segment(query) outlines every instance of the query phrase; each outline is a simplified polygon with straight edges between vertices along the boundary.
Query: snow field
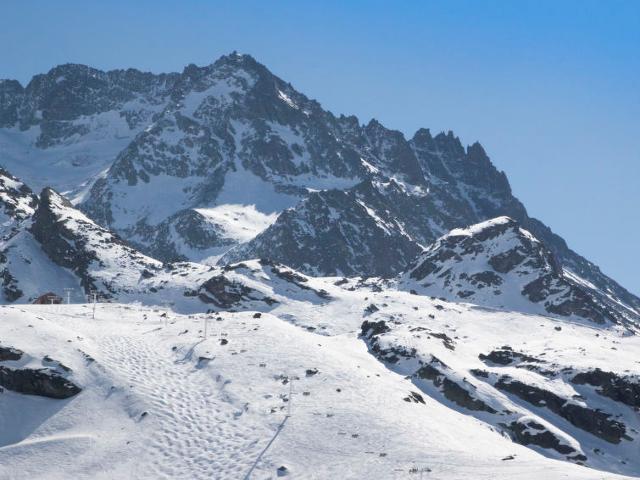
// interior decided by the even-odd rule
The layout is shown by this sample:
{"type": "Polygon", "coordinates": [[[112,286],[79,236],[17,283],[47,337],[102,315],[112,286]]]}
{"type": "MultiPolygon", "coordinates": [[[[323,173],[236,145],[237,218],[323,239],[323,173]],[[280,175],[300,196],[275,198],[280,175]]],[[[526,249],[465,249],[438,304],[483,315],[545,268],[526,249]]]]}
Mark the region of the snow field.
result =
{"type": "MultiPolygon", "coordinates": [[[[364,342],[348,330],[321,336],[265,312],[257,319],[252,312],[195,315],[163,314],[165,310],[117,304],[99,304],[95,322],[90,319],[90,305],[5,307],[0,309],[0,337],[2,344],[24,349],[35,358],[46,353],[74,369],[74,378],[85,390],[67,401],[51,400],[5,392],[0,397],[2,428],[0,455],[0,478],[73,478],[194,479],[275,478],[277,467],[287,466],[290,478],[418,478],[412,469],[430,469],[427,478],[540,478],[616,478],[610,474],[546,458],[499,435],[483,422],[453,410],[424,394],[425,405],[402,400],[412,391],[420,392],[410,381],[389,370],[369,353],[364,342]],[[287,419],[290,379],[294,379],[291,416],[287,419]],[[7,427],[12,422],[23,426],[27,417],[35,419],[21,430],[7,427]],[[78,349],[96,359],[89,364],[78,349]],[[207,317],[207,339],[203,337],[207,317]]],[[[493,315],[475,311],[464,333],[477,336],[493,315]]],[[[392,307],[414,311],[407,295],[399,294],[392,307]]],[[[329,328],[343,325],[326,306],[323,315],[329,328]]],[[[478,341],[480,348],[495,341],[496,331],[467,341],[478,341]]],[[[568,336],[577,344],[584,329],[576,325],[578,335],[568,336]]],[[[458,312],[451,310],[442,326],[454,319],[458,312]]],[[[320,313],[323,307],[307,305],[309,310],[320,313]]],[[[515,323],[541,317],[520,318],[515,323]]],[[[312,313],[306,321],[318,320],[312,313]]],[[[290,308],[301,309],[302,302],[290,308]]]]}

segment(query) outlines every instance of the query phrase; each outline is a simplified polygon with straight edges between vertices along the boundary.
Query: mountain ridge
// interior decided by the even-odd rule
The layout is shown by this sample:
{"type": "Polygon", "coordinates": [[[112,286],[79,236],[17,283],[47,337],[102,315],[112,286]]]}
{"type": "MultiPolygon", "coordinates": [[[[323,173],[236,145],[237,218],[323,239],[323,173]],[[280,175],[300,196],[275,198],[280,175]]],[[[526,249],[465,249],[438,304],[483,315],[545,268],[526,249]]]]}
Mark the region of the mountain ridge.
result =
{"type": "MultiPolygon", "coordinates": [[[[528,216],[525,208],[513,195],[506,174],[496,169],[479,142],[465,147],[451,131],[433,136],[428,129],[418,129],[411,139],[373,119],[363,126],[355,116],[334,115],[275,75],[251,56],[230,53],[203,67],[188,64],[181,73],[151,74],[130,68],[105,72],[72,63],[53,68],[46,74],[37,76],[25,87],[11,80],[0,83],[0,124],[14,127],[0,129],[0,145],[5,135],[56,165],[62,177],[72,172],[62,191],[67,191],[84,212],[104,226],[113,229],[136,248],[163,261],[192,260],[214,263],[241,251],[245,255],[269,258],[281,262],[290,258],[290,251],[300,253],[292,266],[318,275],[343,273],[331,265],[330,253],[307,255],[311,250],[292,240],[279,244],[269,237],[280,230],[294,231],[285,221],[301,223],[304,201],[326,191],[347,192],[353,207],[375,221],[356,225],[362,235],[346,235],[339,243],[344,256],[339,264],[349,265],[348,274],[393,276],[406,267],[418,251],[450,230],[502,215],[510,216],[543,241],[565,267],[638,310],[640,300],[571,249],[543,223],[528,216]],[[352,252],[384,240],[385,229],[398,238],[411,238],[399,258],[372,257],[374,262],[357,259],[352,252]],[[238,216],[252,219],[254,227],[241,226],[255,238],[234,234],[238,216]],[[81,147],[85,153],[60,169],[60,156],[81,147]],[[239,207],[260,198],[268,198],[255,212],[239,207]],[[391,218],[395,219],[381,228],[376,219],[391,218]],[[274,216],[288,208],[293,212],[274,220],[274,216]],[[88,92],[100,93],[90,106],[88,92]],[[367,182],[375,188],[361,189],[367,182]],[[68,98],[65,106],[56,102],[68,98]],[[265,248],[256,244],[259,236],[265,248]],[[19,99],[28,94],[32,100],[19,99]]],[[[42,180],[12,159],[13,149],[8,147],[9,161],[0,157],[0,163],[18,167],[17,175],[38,189],[42,180]]],[[[311,229],[320,231],[312,211],[311,229]]]]}

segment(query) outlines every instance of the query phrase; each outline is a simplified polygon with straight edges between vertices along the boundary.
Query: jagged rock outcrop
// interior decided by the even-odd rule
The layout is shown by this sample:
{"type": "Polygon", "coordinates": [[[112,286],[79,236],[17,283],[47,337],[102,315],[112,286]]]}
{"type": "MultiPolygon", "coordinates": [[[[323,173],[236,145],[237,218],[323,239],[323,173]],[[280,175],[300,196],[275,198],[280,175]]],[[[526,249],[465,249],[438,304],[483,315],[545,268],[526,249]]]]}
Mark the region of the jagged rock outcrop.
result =
{"type": "Polygon", "coordinates": [[[0,386],[19,393],[41,396],[58,399],[63,399],[71,397],[79,393],[82,389],[63,376],[50,369],[11,368],[4,366],[0,366],[0,386]]]}
{"type": "Polygon", "coordinates": [[[355,276],[364,271],[383,276],[389,276],[402,267],[420,251],[420,247],[403,229],[398,218],[389,212],[382,211],[376,212],[370,206],[374,202],[364,203],[363,195],[380,196],[371,182],[366,182],[348,191],[332,190],[313,193],[296,208],[283,211],[274,225],[250,242],[233,250],[223,258],[223,262],[234,261],[255,257],[268,258],[300,270],[318,274],[333,272],[340,275],[355,276]]]}
{"type": "Polygon", "coordinates": [[[406,273],[400,277],[399,284],[404,288],[415,290],[425,294],[499,308],[555,314],[564,317],[579,317],[597,323],[620,323],[633,326],[640,318],[628,305],[588,288],[574,275],[567,275],[553,253],[541,242],[512,219],[505,217],[500,217],[463,229],[456,229],[439,239],[425,250],[406,273]]]}
{"type": "Polygon", "coordinates": [[[28,368],[16,363],[25,357],[28,362],[30,355],[16,348],[7,346],[0,346],[0,387],[20,393],[60,399],[68,398],[79,393],[82,389],[66,377],[72,372],[69,368],[45,355],[43,362],[48,367],[38,369],[28,368]],[[9,362],[8,366],[5,362],[9,362]]]}
{"type": "Polygon", "coordinates": [[[234,309],[240,307],[242,302],[261,301],[269,305],[276,302],[263,294],[253,289],[238,281],[231,280],[223,275],[216,275],[209,279],[200,286],[198,293],[200,300],[206,304],[212,304],[218,308],[229,309],[234,309]]]}
{"type": "Polygon", "coordinates": [[[130,247],[116,235],[97,225],[80,212],[66,199],[51,189],[44,189],[40,197],[38,208],[34,214],[30,232],[46,254],[55,264],[70,270],[78,277],[85,292],[97,291],[106,296],[110,296],[120,290],[136,283],[144,270],[158,270],[161,266],[160,262],[145,256],[130,247]]]}
{"type": "Polygon", "coordinates": [[[640,379],[638,376],[624,375],[619,375],[613,372],[604,371],[597,368],[576,374],[571,380],[572,384],[587,385],[597,387],[596,392],[603,396],[607,397],[640,410],[640,379]]]}
{"type": "Polygon", "coordinates": [[[626,434],[626,428],[624,424],[614,419],[611,415],[596,409],[592,409],[570,401],[551,391],[513,379],[508,376],[500,376],[494,384],[498,389],[512,394],[538,407],[545,408],[564,418],[576,427],[595,435],[610,443],[619,443],[623,439],[630,439],[626,434]]]}

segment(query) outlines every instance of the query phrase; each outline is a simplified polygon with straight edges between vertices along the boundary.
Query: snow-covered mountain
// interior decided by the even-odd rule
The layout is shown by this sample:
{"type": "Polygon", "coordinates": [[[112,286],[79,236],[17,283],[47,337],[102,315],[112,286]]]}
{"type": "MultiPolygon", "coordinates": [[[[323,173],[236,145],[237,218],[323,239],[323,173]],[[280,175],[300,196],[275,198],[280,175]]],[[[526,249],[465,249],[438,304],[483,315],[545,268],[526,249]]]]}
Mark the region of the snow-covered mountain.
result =
{"type": "Polygon", "coordinates": [[[408,272],[401,276],[400,285],[417,293],[446,298],[452,301],[466,302],[498,308],[582,318],[601,324],[608,323],[632,325],[640,320],[638,313],[631,307],[601,292],[591,284],[570,273],[565,273],[555,256],[536,238],[508,217],[500,217],[462,229],[455,229],[432,244],[418,258],[408,272]]]}
{"type": "Polygon", "coordinates": [[[189,65],[181,73],[151,74],[131,69],[104,72],[80,65],[63,65],[35,78],[25,87],[12,80],[0,81],[0,261],[0,371],[0,447],[0,478],[143,478],[411,478],[428,472],[433,478],[540,478],[617,478],[640,475],[638,458],[640,386],[637,356],[640,300],[577,253],[540,221],[530,217],[478,142],[465,148],[452,132],[434,134],[422,128],[410,139],[374,120],[364,125],[355,117],[334,116],[249,56],[232,53],[204,67],[189,65]],[[55,299],[69,293],[72,306],[26,305],[55,299]]]}
{"type": "Polygon", "coordinates": [[[566,269],[638,311],[640,300],[570,249],[563,240],[537,220],[529,217],[523,205],[513,196],[505,174],[495,169],[480,143],[465,148],[451,132],[434,135],[422,128],[410,140],[374,120],[363,126],[356,117],[334,116],[249,56],[232,53],[204,67],[189,65],[180,73],[154,75],[132,69],[104,72],[80,65],[63,65],[35,78],[25,87],[10,79],[0,82],[0,164],[36,190],[50,186],[64,193],[92,219],[115,232],[145,254],[163,261],[188,260],[213,264],[223,255],[226,261],[263,256],[313,274],[376,275],[392,276],[406,269],[417,252],[451,230],[506,214],[545,243],[566,269]],[[397,246],[393,254],[386,247],[391,239],[397,246]]]}
{"type": "Polygon", "coordinates": [[[0,140],[1,164],[15,175],[27,181],[34,190],[51,187],[75,197],[85,191],[101,173],[110,167],[118,153],[130,143],[138,132],[147,127],[154,115],[163,109],[168,100],[168,93],[178,74],[154,75],[133,69],[104,72],[84,65],[66,64],[54,68],[45,74],[36,75],[25,88],[14,80],[0,80],[0,140]]]}

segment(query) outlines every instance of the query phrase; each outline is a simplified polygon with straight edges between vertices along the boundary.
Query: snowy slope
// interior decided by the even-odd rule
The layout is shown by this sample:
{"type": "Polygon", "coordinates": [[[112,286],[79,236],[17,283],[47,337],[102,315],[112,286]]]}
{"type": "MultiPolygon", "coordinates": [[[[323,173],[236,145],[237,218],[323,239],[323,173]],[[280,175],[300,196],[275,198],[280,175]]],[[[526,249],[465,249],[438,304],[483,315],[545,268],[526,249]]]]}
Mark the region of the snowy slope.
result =
{"type": "MultiPolygon", "coordinates": [[[[45,399],[6,391],[0,397],[1,478],[169,478],[275,478],[278,467],[286,466],[288,478],[416,478],[415,468],[429,471],[429,478],[577,478],[618,478],[613,472],[637,475],[637,416],[629,406],[596,393],[593,387],[569,383],[566,371],[554,380],[523,368],[487,364],[477,356],[506,345],[544,359],[545,368],[570,367],[577,372],[592,369],[595,365],[623,376],[639,370],[631,352],[638,350],[638,338],[547,318],[502,312],[489,312],[400,292],[374,292],[358,282],[336,286],[328,279],[306,279],[312,288],[326,287],[325,299],[305,292],[272,274],[272,294],[287,292],[294,301],[280,303],[258,317],[252,312],[183,315],[134,305],[97,304],[96,320],[91,320],[91,305],[7,307],[0,309],[1,345],[24,349],[33,359],[51,355],[72,369],[72,378],[84,391],[68,400],[45,399]],[[578,466],[553,449],[521,446],[509,439],[507,430],[492,416],[464,409],[412,375],[411,365],[435,355],[449,366],[451,378],[466,378],[492,406],[511,410],[502,420],[518,418],[544,425],[578,454],[587,456],[589,468],[578,466]],[[613,444],[571,425],[559,416],[505,394],[471,375],[473,369],[486,370],[545,387],[562,396],[581,395],[577,403],[598,406],[624,423],[629,438],[613,444]],[[372,339],[359,336],[363,319],[372,322],[384,321],[391,329],[375,336],[383,347],[415,349],[413,356],[394,363],[377,357],[370,349],[372,339]],[[364,312],[370,303],[379,306],[375,313],[364,312]],[[16,429],[29,418],[28,427],[16,429]],[[293,399],[288,419],[290,391],[293,399]]],[[[251,265],[257,279],[270,272],[251,265]]]]}
{"type": "Polygon", "coordinates": [[[526,212],[478,142],[465,148],[451,132],[434,135],[422,128],[410,140],[374,120],[362,126],[356,117],[334,116],[250,57],[233,53],[205,67],[188,65],[182,73],[157,75],[131,70],[100,71],[81,65],[62,65],[26,85],[0,80],[0,165],[0,218],[0,304],[0,327],[0,479],[102,478],[106,479],[393,478],[640,478],[640,384],[639,339],[640,301],[526,212]],[[26,305],[47,292],[70,297],[72,305],[26,305]],[[98,303],[83,304],[95,292],[98,303]]]}

